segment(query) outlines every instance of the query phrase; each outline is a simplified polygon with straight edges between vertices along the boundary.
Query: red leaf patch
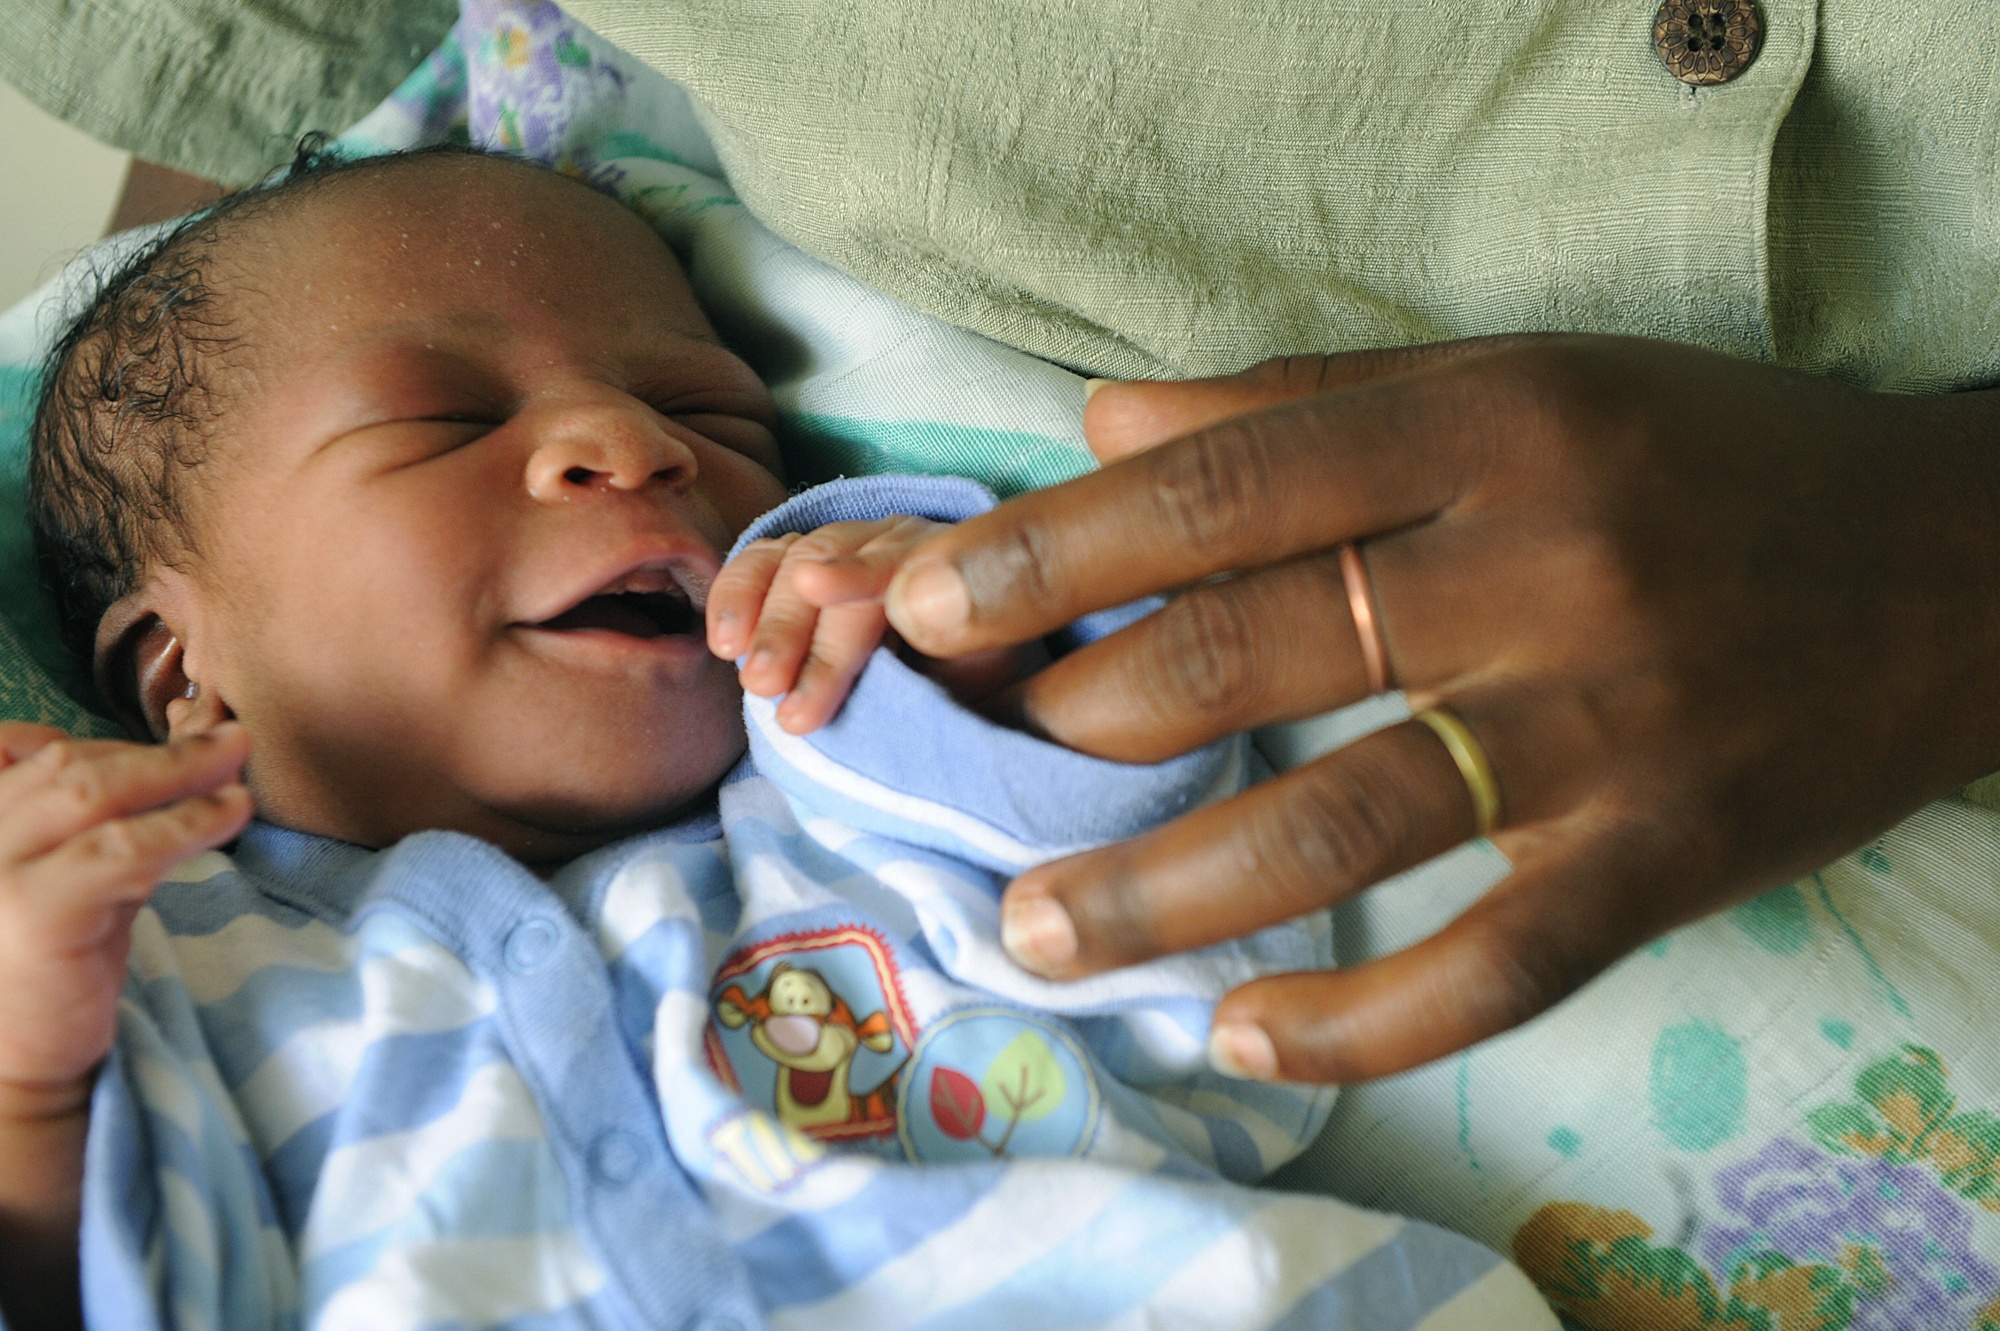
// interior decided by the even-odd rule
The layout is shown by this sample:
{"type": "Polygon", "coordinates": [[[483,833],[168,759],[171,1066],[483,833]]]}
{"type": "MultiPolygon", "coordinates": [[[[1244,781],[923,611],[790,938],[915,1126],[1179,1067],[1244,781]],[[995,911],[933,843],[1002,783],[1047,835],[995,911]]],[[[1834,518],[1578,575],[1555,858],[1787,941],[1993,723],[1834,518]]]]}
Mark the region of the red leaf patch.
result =
{"type": "Polygon", "coordinates": [[[970,1140],[977,1136],[983,1123],[986,1110],[983,1094],[977,1084],[962,1073],[941,1066],[934,1069],[930,1087],[930,1107],[932,1115],[940,1130],[954,1140],[970,1140]]]}

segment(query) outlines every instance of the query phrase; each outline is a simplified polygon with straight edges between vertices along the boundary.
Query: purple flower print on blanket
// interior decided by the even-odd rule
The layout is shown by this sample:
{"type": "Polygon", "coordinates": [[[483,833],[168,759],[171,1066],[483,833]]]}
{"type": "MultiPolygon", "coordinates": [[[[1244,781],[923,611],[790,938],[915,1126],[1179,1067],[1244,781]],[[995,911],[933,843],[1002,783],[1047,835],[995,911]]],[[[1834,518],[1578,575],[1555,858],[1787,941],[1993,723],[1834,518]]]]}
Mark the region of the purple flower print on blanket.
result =
{"type": "Polygon", "coordinates": [[[594,58],[579,39],[575,22],[546,0],[463,0],[459,33],[471,71],[467,112],[472,141],[487,147],[521,154],[582,175],[591,163],[574,159],[595,139],[577,123],[607,104],[615,105],[626,81],[623,72],[594,58]]]}
{"type": "Polygon", "coordinates": [[[1513,1236],[1514,1257],[1554,1305],[1577,1326],[1596,1331],[2000,1331],[2000,1266],[1994,1260],[1988,1213],[2000,1213],[2000,1113],[1960,1102],[1944,1061],[1931,1049],[1908,1044],[1866,1066],[1855,1078],[1853,1098],[1817,1106],[1804,1116],[1802,1139],[1785,1135],[1711,1176],[1711,1214],[1686,1248],[1654,1242],[1653,1226],[1634,1213],[1574,1200],[1544,1204],[1513,1236]]]}
{"type": "Polygon", "coordinates": [[[1778,1137],[1752,1158],[1720,1171],[1712,1181],[1720,1211],[1703,1230],[1698,1246],[1705,1267],[1726,1272],[1757,1252],[1776,1252],[1797,1263],[1822,1263],[1843,1268],[1856,1289],[1852,1326],[1857,1331],[1911,1331],[1915,1328],[1970,1328],[2000,1293],[2000,1272],[1972,1250],[1972,1216],[1963,1201],[1944,1189],[1924,1166],[1872,1158],[1836,1158],[1792,1139],[1778,1137]]]}

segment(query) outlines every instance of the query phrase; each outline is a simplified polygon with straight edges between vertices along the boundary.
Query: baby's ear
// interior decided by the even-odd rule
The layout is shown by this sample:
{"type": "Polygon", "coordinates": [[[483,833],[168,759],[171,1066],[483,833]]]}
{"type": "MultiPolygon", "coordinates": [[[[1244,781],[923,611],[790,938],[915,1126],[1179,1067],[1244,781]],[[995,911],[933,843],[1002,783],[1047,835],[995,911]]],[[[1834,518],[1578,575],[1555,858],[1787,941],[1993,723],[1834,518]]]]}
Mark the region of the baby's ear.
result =
{"type": "Polygon", "coordinates": [[[156,612],[135,606],[136,594],[114,605],[101,621],[94,650],[93,673],[99,696],[114,718],[133,737],[163,743],[169,734],[165,706],[175,698],[185,696],[190,686],[183,669],[183,653],[178,637],[156,612]]]}
{"type": "Polygon", "coordinates": [[[187,673],[185,640],[170,621],[172,614],[156,583],[135,591],[111,606],[100,622],[94,650],[93,673],[99,695],[115,719],[136,738],[163,743],[202,713],[219,710],[218,720],[227,717],[217,698],[206,697],[187,673]]]}

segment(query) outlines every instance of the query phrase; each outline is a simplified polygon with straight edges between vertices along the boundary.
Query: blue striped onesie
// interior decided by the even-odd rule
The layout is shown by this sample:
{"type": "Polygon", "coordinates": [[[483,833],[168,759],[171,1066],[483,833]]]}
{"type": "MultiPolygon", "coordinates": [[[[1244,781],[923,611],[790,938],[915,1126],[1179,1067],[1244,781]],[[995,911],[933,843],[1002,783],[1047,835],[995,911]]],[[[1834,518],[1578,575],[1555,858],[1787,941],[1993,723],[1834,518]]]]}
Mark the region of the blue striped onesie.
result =
{"type": "MultiPolygon", "coordinates": [[[[1317,917],[1204,952],[1062,986],[1027,977],[999,952],[997,897],[1008,876],[1031,863],[1131,834],[1244,784],[1250,756],[1237,740],[1149,768],[1100,762],[988,724],[882,650],[833,724],[803,740],[778,731],[765,700],[746,704],[752,752],[701,812],[573,861],[544,881],[484,843],[452,832],[424,832],[380,853],[257,823],[232,848],[181,865],[137,919],[117,1042],[96,1091],[86,1165],[83,1253],[86,1317],[93,1328],[521,1328],[928,1328],[1553,1326],[1517,1273],[1477,1245],[1420,1224],[1245,1186],[1300,1150],[1323,1124],[1331,1093],[1228,1081],[1202,1065],[1208,1013],[1222,991],[1256,975],[1329,963],[1330,931],[1317,917]]],[[[957,519],[991,503],[969,482],[876,477],[813,489],[762,519],[744,538],[894,511],[957,519]]],[[[1133,617],[1130,612],[1077,626],[1085,638],[1133,617]]]]}

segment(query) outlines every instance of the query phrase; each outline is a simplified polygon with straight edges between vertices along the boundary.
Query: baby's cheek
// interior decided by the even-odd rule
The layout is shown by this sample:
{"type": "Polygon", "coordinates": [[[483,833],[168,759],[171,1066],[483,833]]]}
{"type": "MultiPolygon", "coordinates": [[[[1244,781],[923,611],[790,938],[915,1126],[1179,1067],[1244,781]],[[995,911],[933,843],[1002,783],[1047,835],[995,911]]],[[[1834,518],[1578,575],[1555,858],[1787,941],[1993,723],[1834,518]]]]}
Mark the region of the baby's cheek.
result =
{"type": "Polygon", "coordinates": [[[717,447],[705,461],[699,483],[722,520],[730,544],[756,519],[784,502],[789,496],[784,483],[768,468],[740,452],[717,447]]]}

